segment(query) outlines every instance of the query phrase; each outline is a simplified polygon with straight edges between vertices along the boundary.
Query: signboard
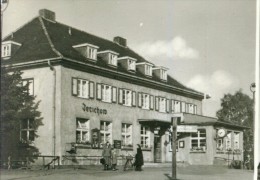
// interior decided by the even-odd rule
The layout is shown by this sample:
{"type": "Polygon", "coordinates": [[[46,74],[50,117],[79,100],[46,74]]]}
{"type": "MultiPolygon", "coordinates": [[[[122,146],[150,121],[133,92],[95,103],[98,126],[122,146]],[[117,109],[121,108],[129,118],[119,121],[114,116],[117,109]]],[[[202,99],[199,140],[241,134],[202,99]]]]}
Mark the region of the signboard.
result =
{"type": "Polygon", "coordinates": [[[114,148],[117,149],[121,149],[121,140],[114,140],[114,148]]]}
{"type": "Polygon", "coordinates": [[[178,125],[177,128],[177,132],[197,132],[198,127],[197,126],[187,125],[178,125]]]}
{"type": "Polygon", "coordinates": [[[93,149],[97,149],[100,148],[100,131],[97,129],[92,129],[92,137],[91,135],[92,139],[92,147],[93,149]]]}

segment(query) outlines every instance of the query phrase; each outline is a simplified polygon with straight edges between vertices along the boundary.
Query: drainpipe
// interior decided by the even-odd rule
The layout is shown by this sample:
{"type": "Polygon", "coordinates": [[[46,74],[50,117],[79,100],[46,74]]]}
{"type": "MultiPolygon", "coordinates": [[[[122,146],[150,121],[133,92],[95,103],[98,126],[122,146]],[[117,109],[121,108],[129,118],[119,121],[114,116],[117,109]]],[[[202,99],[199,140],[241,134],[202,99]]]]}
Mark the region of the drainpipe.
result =
{"type": "MultiPolygon", "coordinates": [[[[56,70],[51,64],[50,60],[48,60],[48,66],[49,66],[51,71],[53,71],[54,80],[53,84],[54,82],[53,87],[53,104],[52,102],[53,107],[52,105],[53,111],[53,118],[52,116],[53,122],[53,155],[55,160],[56,153],[56,123],[55,119],[56,113],[56,105],[55,107],[56,101],[56,70]]],[[[54,162],[54,169],[55,167],[55,161],[54,162]]]]}

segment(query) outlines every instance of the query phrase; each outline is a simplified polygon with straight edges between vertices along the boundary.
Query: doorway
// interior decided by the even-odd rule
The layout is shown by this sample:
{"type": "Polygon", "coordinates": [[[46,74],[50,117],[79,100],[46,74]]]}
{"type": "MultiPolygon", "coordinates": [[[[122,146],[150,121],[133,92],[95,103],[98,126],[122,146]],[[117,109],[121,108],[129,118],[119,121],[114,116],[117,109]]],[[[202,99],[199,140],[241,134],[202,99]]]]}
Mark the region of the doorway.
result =
{"type": "Polygon", "coordinates": [[[154,162],[157,163],[161,163],[161,136],[155,136],[154,139],[154,162]]]}

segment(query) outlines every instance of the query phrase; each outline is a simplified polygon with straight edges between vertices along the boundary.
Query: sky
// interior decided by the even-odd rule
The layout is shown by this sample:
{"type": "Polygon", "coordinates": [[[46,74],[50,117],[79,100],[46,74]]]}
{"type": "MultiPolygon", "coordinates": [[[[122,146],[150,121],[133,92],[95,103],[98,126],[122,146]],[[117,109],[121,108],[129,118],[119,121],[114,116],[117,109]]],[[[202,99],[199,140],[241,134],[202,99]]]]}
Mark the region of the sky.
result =
{"type": "Polygon", "coordinates": [[[146,0],[105,0],[107,1],[96,0],[9,0],[9,4],[3,15],[3,37],[17,29],[38,15],[39,9],[45,8],[55,12],[57,21],[104,38],[111,40],[116,36],[126,37],[128,46],[150,61],[159,66],[163,66],[169,68],[168,73],[178,81],[187,86],[204,93],[210,94],[211,98],[203,101],[203,115],[216,117],[216,111],[220,109],[220,100],[225,94],[229,93],[233,94],[240,89],[245,93],[252,97],[252,93],[249,88],[255,77],[255,44],[256,0],[146,0]]]}

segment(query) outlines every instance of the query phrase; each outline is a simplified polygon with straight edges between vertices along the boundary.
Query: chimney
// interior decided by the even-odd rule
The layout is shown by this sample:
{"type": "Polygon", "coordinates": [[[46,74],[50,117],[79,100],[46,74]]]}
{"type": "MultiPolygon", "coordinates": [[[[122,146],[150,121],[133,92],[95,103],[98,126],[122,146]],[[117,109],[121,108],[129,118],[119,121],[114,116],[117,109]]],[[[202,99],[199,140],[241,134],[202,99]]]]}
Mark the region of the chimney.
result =
{"type": "Polygon", "coordinates": [[[51,11],[47,9],[43,9],[39,10],[39,16],[40,16],[46,19],[53,21],[55,21],[55,12],[51,11]]]}
{"type": "Polygon", "coordinates": [[[114,37],[114,40],[113,41],[118,44],[125,47],[127,46],[127,40],[119,36],[114,37]]]}

